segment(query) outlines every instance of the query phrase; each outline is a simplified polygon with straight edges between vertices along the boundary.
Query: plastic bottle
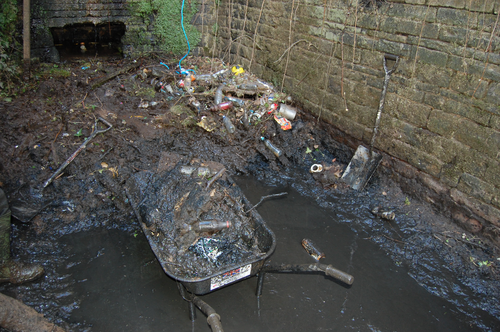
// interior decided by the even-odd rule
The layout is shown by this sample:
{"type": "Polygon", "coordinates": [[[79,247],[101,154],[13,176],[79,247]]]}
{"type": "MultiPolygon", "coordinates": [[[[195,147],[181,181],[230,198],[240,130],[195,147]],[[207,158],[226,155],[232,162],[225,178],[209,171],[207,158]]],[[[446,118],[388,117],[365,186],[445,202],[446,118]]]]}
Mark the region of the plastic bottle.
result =
{"type": "Polygon", "coordinates": [[[222,102],[223,97],[223,93],[222,88],[223,90],[224,85],[220,85],[222,86],[219,86],[215,93],[215,99],[214,97],[215,104],[221,104],[222,102]]]}
{"type": "Polygon", "coordinates": [[[258,85],[254,83],[246,83],[239,85],[238,88],[244,90],[254,91],[258,90],[258,85]]]}
{"type": "Polygon", "coordinates": [[[211,111],[220,111],[229,109],[233,107],[233,103],[231,102],[223,102],[225,103],[220,103],[209,108],[208,110],[211,111]]]}
{"type": "Polygon", "coordinates": [[[194,92],[194,87],[191,86],[192,81],[194,80],[194,76],[190,74],[189,74],[185,77],[184,81],[184,85],[183,87],[185,91],[190,92],[194,92]]]}
{"type": "Polygon", "coordinates": [[[239,98],[226,96],[223,99],[226,101],[230,101],[237,105],[241,107],[243,107],[245,103],[245,100],[239,98]]]}
{"type": "Polygon", "coordinates": [[[234,126],[229,118],[225,116],[223,116],[223,122],[226,128],[230,134],[234,133],[235,131],[235,126],[234,126]]]}
{"type": "Polygon", "coordinates": [[[280,157],[282,153],[281,150],[276,147],[268,140],[263,137],[261,137],[261,139],[269,150],[271,150],[275,156],[279,158],[280,157]]]}
{"type": "Polygon", "coordinates": [[[195,79],[201,82],[202,81],[206,82],[210,82],[214,80],[214,76],[210,74],[202,74],[198,75],[195,75],[195,79]]]}
{"type": "Polygon", "coordinates": [[[217,232],[221,230],[229,228],[232,226],[231,221],[208,220],[207,220],[205,221],[198,221],[191,225],[187,226],[187,231],[193,231],[198,233],[207,232],[217,232]]]}
{"type": "Polygon", "coordinates": [[[199,114],[201,110],[201,103],[197,100],[195,99],[191,101],[191,105],[195,108],[196,108],[196,109],[198,113],[199,114]]]}

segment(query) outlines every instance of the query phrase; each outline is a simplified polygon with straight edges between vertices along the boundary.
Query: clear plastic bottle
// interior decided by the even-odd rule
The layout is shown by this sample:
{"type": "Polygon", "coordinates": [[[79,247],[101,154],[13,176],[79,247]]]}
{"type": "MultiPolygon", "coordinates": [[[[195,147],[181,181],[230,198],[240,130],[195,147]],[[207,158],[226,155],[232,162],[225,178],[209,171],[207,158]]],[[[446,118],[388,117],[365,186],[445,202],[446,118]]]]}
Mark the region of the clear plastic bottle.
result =
{"type": "Polygon", "coordinates": [[[194,92],[194,87],[191,86],[191,84],[194,78],[194,76],[190,74],[186,75],[186,76],[184,80],[184,85],[183,87],[185,91],[190,92],[194,92]]]}
{"type": "Polygon", "coordinates": [[[187,226],[184,233],[191,231],[197,232],[198,233],[207,232],[211,233],[212,232],[217,232],[231,227],[232,226],[231,221],[208,220],[204,220],[206,221],[198,221],[192,224],[187,226]]]}
{"type": "Polygon", "coordinates": [[[263,137],[261,137],[261,139],[269,150],[271,150],[276,157],[278,158],[282,155],[282,151],[276,147],[268,140],[263,137]]]}
{"type": "Polygon", "coordinates": [[[229,118],[225,116],[223,116],[223,122],[226,128],[230,134],[234,133],[235,131],[235,126],[234,126],[229,118]]]}
{"type": "Polygon", "coordinates": [[[226,101],[230,101],[239,106],[242,107],[245,105],[245,100],[239,98],[226,96],[223,99],[226,101]]]}
{"type": "Polygon", "coordinates": [[[223,90],[224,85],[222,85],[218,87],[215,93],[215,99],[214,97],[215,104],[221,104],[222,102],[223,97],[223,93],[222,88],[223,90]]]}
{"type": "Polygon", "coordinates": [[[195,79],[198,81],[203,82],[210,82],[214,80],[214,76],[211,74],[198,74],[200,75],[195,75],[195,79]]]}

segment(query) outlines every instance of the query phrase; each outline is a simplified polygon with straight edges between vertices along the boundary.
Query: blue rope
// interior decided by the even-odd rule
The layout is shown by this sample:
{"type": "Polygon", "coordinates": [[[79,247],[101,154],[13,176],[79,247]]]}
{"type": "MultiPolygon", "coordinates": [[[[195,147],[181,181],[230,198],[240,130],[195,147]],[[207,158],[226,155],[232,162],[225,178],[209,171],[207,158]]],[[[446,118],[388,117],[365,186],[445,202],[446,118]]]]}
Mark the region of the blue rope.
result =
{"type": "Polygon", "coordinates": [[[186,40],[188,45],[188,52],[180,59],[179,63],[179,67],[181,74],[187,74],[187,71],[183,71],[181,65],[181,61],[186,58],[190,51],[190,46],[187,34],[186,33],[184,26],[184,14],[183,16],[184,6],[185,0],[182,1],[181,12],[181,26],[186,40]]]}

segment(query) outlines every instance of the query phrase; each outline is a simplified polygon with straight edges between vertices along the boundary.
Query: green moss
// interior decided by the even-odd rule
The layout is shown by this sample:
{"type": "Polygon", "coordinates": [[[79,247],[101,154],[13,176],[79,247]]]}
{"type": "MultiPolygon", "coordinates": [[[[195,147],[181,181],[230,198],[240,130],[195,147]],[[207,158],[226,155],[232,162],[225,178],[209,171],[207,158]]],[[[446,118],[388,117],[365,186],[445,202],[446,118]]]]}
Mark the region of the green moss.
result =
{"type": "MultiPolygon", "coordinates": [[[[148,38],[148,33],[138,33],[135,41],[140,45],[154,44],[155,49],[172,53],[173,54],[182,54],[188,52],[188,47],[181,24],[181,13],[182,1],[176,0],[157,0],[133,2],[129,0],[129,5],[133,14],[142,18],[147,25],[151,22],[152,38],[148,38]]],[[[183,23],[190,45],[197,45],[201,39],[201,33],[190,23],[198,8],[196,0],[191,1],[185,1],[184,6],[184,18],[183,23]]]]}
{"type": "Polygon", "coordinates": [[[150,87],[146,88],[141,88],[135,92],[138,97],[141,97],[147,100],[152,100],[155,96],[156,93],[153,87],[150,87]]]}

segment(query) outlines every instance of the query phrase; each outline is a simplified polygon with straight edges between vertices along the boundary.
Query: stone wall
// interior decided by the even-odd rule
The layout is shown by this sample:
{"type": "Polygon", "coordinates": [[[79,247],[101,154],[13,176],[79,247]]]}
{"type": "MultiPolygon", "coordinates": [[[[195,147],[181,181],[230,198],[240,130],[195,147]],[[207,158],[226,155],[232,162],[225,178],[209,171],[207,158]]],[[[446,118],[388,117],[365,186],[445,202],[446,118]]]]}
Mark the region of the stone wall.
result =
{"type": "MultiPolygon", "coordinates": [[[[154,15],[141,13],[138,6],[147,2],[142,0],[33,0],[31,5],[32,31],[32,57],[39,57],[42,61],[55,62],[59,61],[58,54],[54,46],[54,42],[50,32],[50,28],[61,28],[69,25],[90,23],[96,25],[107,23],[123,23],[126,27],[126,32],[122,39],[122,49],[125,56],[136,56],[144,52],[155,51],[159,49],[154,33],[154,15]]],[[[192,45],[192,52],[199,55],[206,46],[215,22],[214,18],[213,1],[205,0],[190,1],[186,0],[186,8],[193,2],[198,8],[197,13],[190,22],[184,23],[194,26],[205,36],[198,45],[192,45]]],[[[176,0],[165,0],[165,6],[176,0]]]]}
{"type": "Polygon", "coordinates": [[[382,171],[393,172],[409,193],[419,193],[426,200],[435,204],[456,221],[473,232],[483,233],[499,240],[500,228],[500,34],[499,18],[500,1],[482,0],[401,0],[387,1],[355,0],[221,0],[216,10],[219,31],[212,33],[209,50],[231,62],[239,64],[290,93],[302,104],[304,109],[329,122],[338,131],[338,139],[354,148],[361,143],[369,146],[384,79],[383,59],[385,53],[401,56],[399,66],[391,78],[375,147],[384,154],[382,171]]]}
{"type": "Polygon", "coordinates": [[[129,19],[129,14],[127,10],[126,0],[32,0],[31,5],[32,38],[31,43],[32,57],[37,57],[44,61],[49,61],[53,62],[58,61],[59,57],[50,32],[50,28],[59,27],[74,24],[91,23],[96,25],[101,23],[116,22],[125,22],[129,19]]]}

